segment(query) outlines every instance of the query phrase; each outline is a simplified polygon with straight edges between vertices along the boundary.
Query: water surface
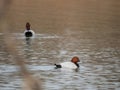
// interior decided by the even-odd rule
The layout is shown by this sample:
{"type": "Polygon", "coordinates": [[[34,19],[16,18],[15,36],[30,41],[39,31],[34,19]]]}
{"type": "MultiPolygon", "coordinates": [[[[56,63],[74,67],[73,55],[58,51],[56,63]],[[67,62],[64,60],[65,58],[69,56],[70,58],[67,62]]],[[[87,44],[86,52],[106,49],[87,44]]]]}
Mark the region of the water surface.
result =
{"type": "MultiPolygon", "coordinates": [[[[43,90],[120,90],[120,29],[120,24],[119,26],[120,20],[120,1],[108,0],[104,1],[104,0],[99,1],[95,0],[73,0],[43,0],[45,1],[39,0],[14,0],[8,14],[7,20],[11,22],[10,26],[14,29],[10,29],[14,38],[16,38],[19,43],[16,47],[20,55],[27,59],[25,62],[28,68],[31,72],[33,76],[38,76],[42,81],[43,90]],[[66,61],[70,61],[73,56],[78,56],[81,60],[80,67],[78,71],[70,70],[62,70],[54,68],[54,63],[57,63],[66,61]],[[34,39],[29,42],[26,41],[23,35],[25,24],[28,20],[31,24],[31,28],[35,31],[36,35],[34,39]]],[[[7,52],[4,42],[3,37],[4,33],[0,33],[0,90],[21,90],[22,84],[22,78],[19,72],[18,67],[14,64],[12,56],[7,52]]]]}

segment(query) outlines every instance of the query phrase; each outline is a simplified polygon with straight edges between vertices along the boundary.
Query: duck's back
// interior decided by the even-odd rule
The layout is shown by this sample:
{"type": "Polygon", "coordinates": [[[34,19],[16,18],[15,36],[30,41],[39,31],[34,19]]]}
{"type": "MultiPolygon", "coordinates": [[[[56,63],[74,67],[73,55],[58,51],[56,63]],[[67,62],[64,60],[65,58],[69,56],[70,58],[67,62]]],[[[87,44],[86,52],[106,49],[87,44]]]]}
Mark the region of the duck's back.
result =
{"type": "Polygon", "coordinates": [[[63,66],[61,67],[64,68],[76,69],[77,67],[74,63],[70,62],[64,62],[59,65],[63,66]]]}

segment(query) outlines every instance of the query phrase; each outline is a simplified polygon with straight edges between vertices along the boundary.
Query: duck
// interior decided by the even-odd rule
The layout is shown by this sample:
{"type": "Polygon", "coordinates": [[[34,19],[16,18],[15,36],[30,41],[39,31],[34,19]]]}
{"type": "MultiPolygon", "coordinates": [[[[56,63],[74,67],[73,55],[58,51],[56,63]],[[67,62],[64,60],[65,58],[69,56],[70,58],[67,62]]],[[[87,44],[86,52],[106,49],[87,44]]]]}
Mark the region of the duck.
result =
{"type": "Polygon", "coordinates": [[[27,22],[26,25],[26,30],[24,32],[24,36],[27,38],[34,37],[35,36],[35,32],[34,31],[30,29],[30,25],[31,26],[29,22],[27,22]]]}
{"type": "Polygon", "coordinates": [[[67,62],[63,62],[58,64],[54,64],[56,69],[59,68],[65,68],[74,69],[78,69],[80,67],[78,63],[79,62],[80,62],[79,58],[76,56],[75,56],[70,60],[72,61],[67,62]]]}

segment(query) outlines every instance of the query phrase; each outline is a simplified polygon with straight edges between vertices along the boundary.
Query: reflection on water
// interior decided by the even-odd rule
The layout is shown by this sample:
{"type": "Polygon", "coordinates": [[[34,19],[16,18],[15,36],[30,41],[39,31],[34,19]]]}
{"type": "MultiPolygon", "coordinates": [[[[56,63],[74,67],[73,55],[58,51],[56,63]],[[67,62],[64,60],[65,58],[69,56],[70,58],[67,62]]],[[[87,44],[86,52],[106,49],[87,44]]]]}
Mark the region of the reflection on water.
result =
{"type": "MultiPolygon", "coordinates": [[[[120,75],[119,77],[120,72],[119,68],[120,62],[120,49],[119,47],[120,43],[119,39],[114,39],[109,33],[106,38],[102,39],[101,38],[103,38],[102,33],[100,38],[97,34],[98,39],[92,35],[87,36],[83,37],[86,33],[82,32],[72,33],[71,31],[67,32],[66,33],[62,35],[44,34],[37,34],[35,38],[30,41],[29,45],[20,33],[16,33],[15,36],[20,36],[16,38],[20,41],[20,43],[18,47],[17,45],[18,51],[19,49],[21,55],[23,55],[26,59],[26,64],[33,74],[34,75],[39,77],[42,79],[43,85],[44,90],[96,90],[119,90],[120,88],[120,75]],[[77,72],[72,70],[68,70],[56,69],[54,67],[54,63],[58,63],[64,61],[68,61],[75,55],[76,55],[80,57],[81,63],[80,68],[77,72]],[[78,36],[78,33],[82,35],[78,36]],[[107,40],[110,39],[109,41],[107,40]]],[[[21,89],[21,86],[22,80],[18,73],[18,68],[9,59],[13,58],[9,58],[4,49],[4,47],[1,47],[0,56],[1,63],[0,66],[0,88],[3,90],[12,90],[21,89]]],[[[0,38],[1,46],[3,46],[2,39],[2,35],[1,33],[0,38]]]]}
{"type": "MultiPolygon", "coordinates": [[[[11,25],[14,39],[17,38],[18,43],[17,49],[20,55],[27,59],[25,62],[28,68],[34,76],[37,76],[41,78],[43,83],[43,90],[120,90],[120,29],[120,24],[119,26],[120,20],[120,1],[108,0],[110,1],[100,0],[43,0],[13,0],[14,2],[10,8],[7,16],[7,20],[11,22],[11,25]],[[54,63],[57,63],[65,61],[69,61],[74,56],[78,56],[81,61],[80,69],[77,71],[70,71],[58,69],[54,69],[54,63]],[[22,31],[24,33],[25,23],[29,21],[33,30],[35,30],[36,36],[28,41],[26,41],[24,37],[22,31]]],[[[22,78],[19,74],[18,70],[19,68],[14,64],[12,60],[12,56],[6,50],[3,38],[3,33],[0,33],[0,90],[21,90],[22,84],[22,78]]]]}

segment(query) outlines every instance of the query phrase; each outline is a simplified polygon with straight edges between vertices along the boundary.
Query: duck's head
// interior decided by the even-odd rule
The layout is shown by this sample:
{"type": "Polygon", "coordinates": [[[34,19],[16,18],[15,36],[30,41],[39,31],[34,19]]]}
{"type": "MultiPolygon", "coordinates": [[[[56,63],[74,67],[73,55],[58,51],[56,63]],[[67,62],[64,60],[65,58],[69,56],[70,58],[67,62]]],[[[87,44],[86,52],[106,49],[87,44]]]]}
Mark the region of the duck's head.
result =
{"type": "Polygon", "coordinates": [[[72,58],[71,62],[75,63],[80,62],[79,58],[76,56],[72,58]]]}
{"type": "Polygon", "coordinates": [[[26,24],[26,30],[30,30],[30,23],[28,21],[26,24]]]}

